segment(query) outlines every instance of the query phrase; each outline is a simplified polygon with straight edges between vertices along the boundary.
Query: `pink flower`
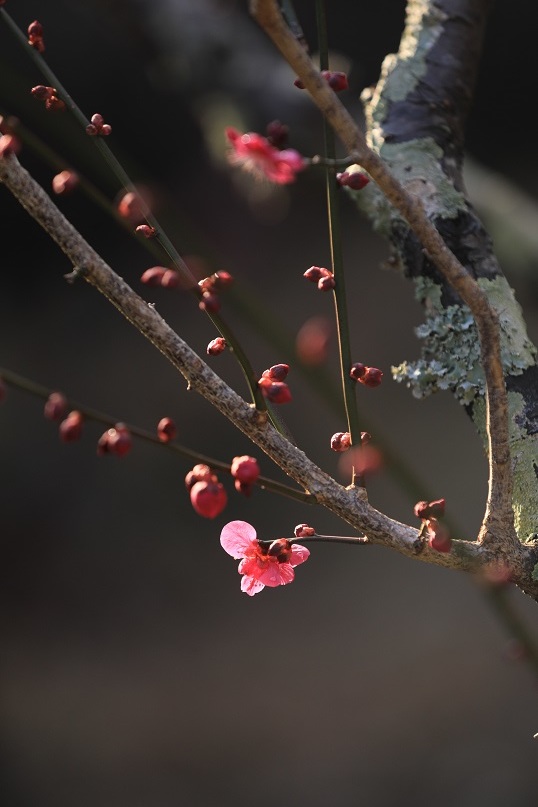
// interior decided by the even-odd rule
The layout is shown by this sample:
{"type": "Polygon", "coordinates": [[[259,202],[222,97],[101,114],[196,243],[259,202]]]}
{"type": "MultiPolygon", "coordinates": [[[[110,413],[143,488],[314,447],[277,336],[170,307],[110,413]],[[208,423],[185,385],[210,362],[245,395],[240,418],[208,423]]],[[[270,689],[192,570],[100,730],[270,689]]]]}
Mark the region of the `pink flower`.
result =
{"type": "Polygon", "coordinates": [[[295,575],[294,568],[307,560],[310,554],[308,549],[284,539],[278,539],[270,544],[265,544],[258,541],[256,532],[253,526],[246,522],[237,520],[230,522],[223,527],[220,539],[221,544],[227,553],[236,559],[241,559],[238,570],[243,576],[241,583],[241,590],[251,596],[261,591],[265,586],[274,587],[287,584],[293,581],[295,575]]]}
{"type": "Polygon", "coordinates": [[[268,139],[257,133],[248,133],[242,134],[233,128],[229,127],[224,131],[231,146],[229,158],[232,164],[240,165],[260,178],[265,178],[277,184],[288,184],[295,181],[296,174],[306,167],[306,161],[298,152],[292,149],[280,150],[271,145],[268,139]]]}

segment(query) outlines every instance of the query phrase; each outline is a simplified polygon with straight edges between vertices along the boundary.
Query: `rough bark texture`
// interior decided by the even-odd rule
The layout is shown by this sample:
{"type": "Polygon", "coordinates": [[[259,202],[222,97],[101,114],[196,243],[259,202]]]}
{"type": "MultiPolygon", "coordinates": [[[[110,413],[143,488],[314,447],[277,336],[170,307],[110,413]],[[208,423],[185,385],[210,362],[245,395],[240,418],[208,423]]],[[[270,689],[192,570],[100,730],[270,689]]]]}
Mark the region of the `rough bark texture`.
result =
{"type": "MultiPolygon", "coordinates": [[[[532,540],[538,530],[538,486],[536,482],[536,458],[538,454],[538,400],[536,350],[527,337],[521,311],[495,257],[489,236],[466,197],[462,179],[464,126],[472,95],[477,63],[490,0],[410,0],[399,53],[386,58],[377,88],[365,94],[369,143],[377,150],[408,191],[420,198],[446,243],[481,286],[498,315],[501,328],[501,351],[509,398],[510,444],[514,474],[513,502],[518,536],[522,541],[532,540]]],[[[374,188],[369,188],[357,199],[379,230],[386,234],[395,248],[402,271],[415,282],[415,294],[424,307],[427,320],[416,332],[423,341],[422,358],[393,367],[394,378],[407,383],[417,398],[449,388],[467,408],[481,434],[485,437],[484,381],[476,330],[471,313],[451,286],[445,282],[406,223],[374,188]]]]}

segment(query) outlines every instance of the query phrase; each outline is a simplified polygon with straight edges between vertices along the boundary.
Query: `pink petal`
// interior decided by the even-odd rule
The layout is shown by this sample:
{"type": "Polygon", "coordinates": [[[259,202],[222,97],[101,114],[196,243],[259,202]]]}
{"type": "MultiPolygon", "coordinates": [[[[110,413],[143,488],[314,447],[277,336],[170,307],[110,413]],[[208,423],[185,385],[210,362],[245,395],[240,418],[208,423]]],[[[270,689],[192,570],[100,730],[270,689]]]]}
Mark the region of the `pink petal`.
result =
{"type": "Polygon", "coordinates": [[[280,563],[277,561],[271,563],[257,575],[258,579],[265,585],[269,587],[276,587],[291,582],[294,577],[294,573],[290,564],[286,563],[280,563]]]}
{"type": "Polygon", "coordinates": [[[264,584],[258,580],[252,577],[245,575],[241,581],[241,589],[245,594],[246,592],[249,596],[253,596],[263,590],[264,584]]]}
{"type": "Polygon", "coordinates": [[[291,550],[291,557],[289,562],[292,567],[296,567],[307,560],[311,552],[306,547],[294,543],[291,550]]]}
{"type": "Polygon", "coordinates": [[[234,558],[239,559],[245,557],[252,549],[252,545],[256,540],[256,531],[252,525],[243,521],[238,520],[230,522],[224,526],[221,532],[220,541],[224,550],[234,558]]]}
{"type": "Polygon", "coordinates": [[[285,585],[292,582],[295,576],[295,572],[290,563],[281,563],[278,567],[278,572],[280,580],[280,585],[285,585]]]}
{"type": "Polygon", "coordinates": [[[261,570],[256,558],[246,557],[241,560],[238,569],[238,573],[242,574],[256,578],[259,577],[259,573],[261,570]]]}

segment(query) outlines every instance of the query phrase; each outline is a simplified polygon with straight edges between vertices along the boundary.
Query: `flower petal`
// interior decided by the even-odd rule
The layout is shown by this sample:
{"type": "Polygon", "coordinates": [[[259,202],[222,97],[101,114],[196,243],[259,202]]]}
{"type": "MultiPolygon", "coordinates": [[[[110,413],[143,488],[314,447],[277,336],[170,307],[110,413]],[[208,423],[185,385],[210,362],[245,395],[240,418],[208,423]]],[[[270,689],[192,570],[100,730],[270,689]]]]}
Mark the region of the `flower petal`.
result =
{"type": "Polygon", "coordinates": [[[244,557],[252,551],[252,546],[256,539],[256,531],[252,525],[247,522],[238,520],[230,522],[224,526],[221,532],[220,541],[224,550],[234,558],[239,559],[244,557]]]}
{"type": "Polygon", "coordinates": [[[253,596],[263,590],[264,586],[265,587],[263,583],[253,577],[245,575],[241,581],[241,589],[245,594],[246,592],[249,596],[253,596]]]}
{"type": "Polygon", "coordinates": [[[291,555],[289,562],[292,567],[295,567],[306,561],[310,555],[310,551],[305,547],[296,543],[292,544],[291,555]]]}
{"type": "Polygon", "coordinates": [[[276,587],[291,582],[294,578],[294,571],[289,563],[279,563],[275,558],[275,562],[270,563],[265,569],[261,570],[257,577],[263,584],[269,587],[276,587]]]}

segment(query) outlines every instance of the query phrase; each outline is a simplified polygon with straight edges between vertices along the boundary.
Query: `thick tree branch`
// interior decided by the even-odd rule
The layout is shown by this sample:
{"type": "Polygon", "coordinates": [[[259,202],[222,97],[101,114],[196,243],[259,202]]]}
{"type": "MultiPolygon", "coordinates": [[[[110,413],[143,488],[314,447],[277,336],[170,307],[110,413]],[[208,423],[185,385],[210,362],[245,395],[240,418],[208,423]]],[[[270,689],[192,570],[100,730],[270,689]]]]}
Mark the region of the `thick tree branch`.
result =
{"type": "MultiPolygon", "coordinates": [[[[450,554],[433,551],[420,537],[418,530],[394,520],[371,507],[357,488],[344,488],[308,459],[302,451],[288,441],[227,385],[208,366],[169,326],[154,308],[137,295],[98,255],[67,220],[44,191],[30,176],[13,155],[0,160],[0,179],[31,215],[61,248],[85,280],[97,288],[184,376],[190,388],[200,393],[242,431],[297,483],[315,497],[316,501],[344,520],[361,534],[366,534],[370,542],[391,548],[409,557],[449,568],[467,571],[477,571],[486,566],[503,560],[497,549],[477,542],[455,540],[450,554]]],[[[534,550],[529,548],[510,556],[510,567],[513,571],[513,579],[532,596],[538,598],[538,582],[532,581],[531,574],[534,563],[534,550]]]]}
{"type": "Polygon", "coordinates": [[[350,153],[370,174],[384,195],[392,204],[417,237],[430,260],[472,312],[479,333],[481,359],[486,385],[486,414],[489,463],[489,480],[488,499],[480,539],[502,545],[507,549],[516,547],[517,539],[513,524],[512,499],[512,474],[510,458],[507,398],[501,357],[498,318],[486,295],[471,275],[451,251],[430,219],[418,193],[406,189],[376,152],[368,146],[365,138],[347,111],[322,77],[301,45],[297,42],[283,20],[276,0],[251,0],[251,12],[274,42],[303,83],[350,153]]]}

